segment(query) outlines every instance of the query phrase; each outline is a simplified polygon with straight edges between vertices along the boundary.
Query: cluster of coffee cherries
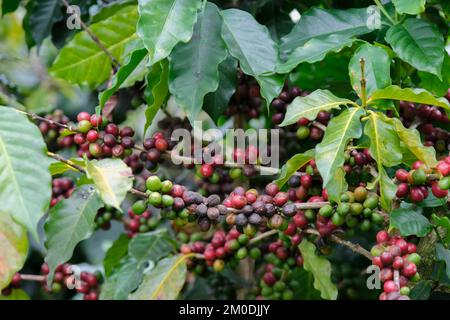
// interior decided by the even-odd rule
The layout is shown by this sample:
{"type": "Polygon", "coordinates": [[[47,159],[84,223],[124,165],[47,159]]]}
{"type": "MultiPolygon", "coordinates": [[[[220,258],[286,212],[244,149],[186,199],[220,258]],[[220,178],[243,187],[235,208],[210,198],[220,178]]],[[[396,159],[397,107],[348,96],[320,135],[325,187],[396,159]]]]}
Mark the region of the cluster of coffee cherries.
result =
{"type": "MultiPolygon", "coordinates": [[[[234,189],[233,183],[236,178],[235,169],[240,170],[242,169],[238,168],[234,168],[230,170],[220,167],[216,167],[212,176],[208,178],[204,177],[201,173],[196,174],[196,184],[198,188],[198,192],[205,196],[213,194],[217,194],[223,196],[230,193],[234,189]]],[[[241,172],[238,172],[238,177],[241,177],[241,172]]]]}
{"type": "Polygon", "coordinates": [[[260,93],[260,88],[255,79],[242,73],[243,72],[238,72],[237,79],[238,77],[238,84],[235,92],[231,98],[230,103],[226,111],[226,116],[232,116],[238,114],[242,114],[251,119],[259,117],[260,113],[260,108],[262,101],[260,93]]]}
{"type": "Polygon", "coordinates": [[[64,177],[60,177],[62,178],[54,178],[52,181],[52,196],[50,204],[51,208],[52,207],[61,200],[70,196],[74,190],[74,183],[71,178],[64,177]]]}
{"type": "Polygon", "coordinates": [[[163,153],[173,147],[165,137],[162,132],[155,132],[151,138],[145,139],[143,143],[143,147],[146,151],[141,151],[139,155],[139,159],[144,163],[144,167],[149,171],[154,172],[158,168],[158,164],[160,160],[163,153]]]}
{"type": "Polygon", "coordinates": [[[289,186],[288,193],[289,199],[293,201],[305,201],[314,196],[322,195],[326,197],[326,194],[322,194],[322,191],[320,187],[321,182],[319,177],[317,180],[319,184],[314,185],[314,176],[318,177],[315,162],[316,161],[312,160],[307,165],[302,168],[287,181],[289,186]]]}
{"type": "MultiPolygon", "coordinates": [[[[414,162],[410,171],[403,169],[398,169],[395,175],[396,179],[399,183],[397,187],[396,197],[401,198],[405,198],[409,196],[409,198],[412,202],[417,203],[422,201],[428,197],[429,193],[428,189],[431,185],[431,190],[434,196],[438,198],[445,198],[448,194],[448,190],[440,188],[440,183],[436,180],[432,181],[427,178],[427,175],[432,173],[432,170],[425,165],[420,161],[414,162]]],[[[449,163],[445,161],[441,161],[437,169],[445,178],[450,172],[450,168],[449,163]]],[[[445,180],[444,182],[441,184],[445,184],[445,180]]]]}
{"type": "Polygon", "coordinates": [[[384,218],[382,214],[376,210],[378,208],[379,200],[378,196],[374,193],[369,193],[365,187],[359,186],[352,191],[348,191],[341,195],[339,204],[332,204],[323,206],[319,209],[316,223],[318,231],[323,235],[327,234],[334,229],[333,227],[330,231],[327,223],[326,226],[321,226],[327,218],[336,227],[346,226],[348,228],[352,229],[358,226],[363,231],[369,231],[373,225],[380,225],[384,223],[384,218]]]}
{"type": "Polygon", "coordinates": [[[359,266],[355,266],[353,263],[340,261],[339,263],[332,263],[332,281],[335,283],[339,290],[340,296],[349,299],[361,299],[360,295],[361,291],[367,290],[366,281],[366,277],[359,266]]]}
{"type": "MultiPolygon", "coordinates": [[[[55,271],[53,281],[50,287],[47,286],[47,279],[43,283],[44,290],[49,293],[58,293],[65,289],[75,289],[78,293],[83,294],[83,300],[98,300],[99,295],[100,284],[102,280],[101,272],[95,274],[84,271],[80,272],[79,275],[75,273],[73,266],[67,263],[66,264],[58,265],[55,271]]],[[[41,274],[47,276],[50,270],[47,264],[43,264],[41,267],[41,274]]]]}
{"type": "Polygon", "coordinates": [[[133,238],[135,236],[139,233],[143,233],[151,231],[157,228],[161,222],[159,217],[155,216],[152,212],[147,206],[145,202],[140,200],[135,202],[133,206],[127,211],[127,216],[123,218],[123,222],[129,238],[133,238]]]}
{"type": "Polygon", "coordinates": [[[305,96],[309,93],[304,92],[299,88],[294,86],[294,87],[289,88],[286,82],[282,91],[277,98],[274,99],[271,103],[272,108],[275,112],[272,116],[273,123],[277,125],[281,123],[284,119],[288,104],[290,104],[296,97],[301,96],[305,96]]]}
{"type": "Polygon", "coordinates": [[[409,282],[416,282],[421,279],[417,271],[417,266],[420,262],[421,258],[416,252],[416,244],[408,242],[400,236],[391,236],[387,231],[383,230],[377,233],[376,238],[377,244],[370,250],[373,257],[372,264],[380,268],[380,279],[383,284],[383,292],[378,299],[383,300],[399,300],[409,299],[410,290],[408,286],[409,282]]]}
{"type": "Polygon", "coordinates": [[[122,213],[114,208],[109,206],[106,206],[100,209],[99,209],[95,218],[95,229],[109,230],[111,226],[111,221],[114,220],[120,220],[122,217],[122,213]]]}
{"type": "Polygon", "coordinates": [[[424,145],[429,146],[434,146],[438,152],[443,152],[448,150],[447,147],[449,142],[449,135],[447,131],[435,125],[439,123],[443,125],[448,124],[450,120],[444,110],[435,106],[423,105],[418,105],[410,102],[400,101],[400,111],[401,119],[405,126],[408,127],[415,122],[419,122],[418,130],[424,135],[424,145]]]}
{"type": "Polygon", "coordinates": [[[65,135],[63,134],[65,130],[63,127],[59,126],[55,123],[66,125],[70,125],[70,119],[64,114],[62,110],[56,110],[51,114],[45,116],[46,121],[41,120],[38,125],[41,132],[44,137],[47,146],[50,151],[55,151],[59,149],[71,147],[74,143],[73,135],[65,135]]]}
{"type": "Polygon", "coordinates": [[[442,176],[439,181],[438,184],[439,188],[443,190],[446,190],[450,189],[450,156],[448,156],[441,160],[439,161],[436,168],[441,175],[442,176]]]}
{"type": "Polygon", "coordinates": [[[90,115],[89,113],[82,111],[77,116],[77,132],[73,137],[74,142],[79,146],[78,153],[79,157],[85,155],[89,158],[105,158],[110,157],[123,158],[131,154],[135,143],[132,137],[134,136],[134,130],[130,127],[125,127],[121,129],[114,123],[107,123],[107,120],[102,117],[95,114],[90,115]]]}

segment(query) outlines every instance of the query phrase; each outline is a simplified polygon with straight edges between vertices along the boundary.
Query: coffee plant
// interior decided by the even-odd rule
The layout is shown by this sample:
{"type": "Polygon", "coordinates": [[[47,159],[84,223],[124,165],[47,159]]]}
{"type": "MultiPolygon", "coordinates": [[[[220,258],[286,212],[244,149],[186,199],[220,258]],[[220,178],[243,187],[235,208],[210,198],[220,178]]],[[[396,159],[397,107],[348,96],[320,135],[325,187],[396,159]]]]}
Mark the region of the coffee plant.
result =
{"type": "Polygon", "coordinates": [[[256,1],[250,0],[85,0],[1,0],[0,41],[0,299],[74,299],[95,300],[218,299],[281,300],[304,299],[377,299],[381,300],[446,299],[450,297],[450,218],[448,199],[450,184],[450,37],[450,6],[447,0],[256,1]]]}

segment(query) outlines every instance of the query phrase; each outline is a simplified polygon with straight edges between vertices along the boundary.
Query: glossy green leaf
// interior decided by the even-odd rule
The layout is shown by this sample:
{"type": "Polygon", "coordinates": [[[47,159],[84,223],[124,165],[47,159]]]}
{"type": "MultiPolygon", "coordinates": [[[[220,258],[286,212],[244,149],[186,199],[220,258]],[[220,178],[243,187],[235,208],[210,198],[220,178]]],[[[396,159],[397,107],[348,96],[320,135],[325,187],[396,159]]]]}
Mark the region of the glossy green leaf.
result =
{"type": "Polygon", "coordinates": [[[218,89],[214,92],[208,93],[205,97],[204,101],[203,108],[216,123],[219,118],[224,112],[228,107],[229,102],[236,89],[237,78],[236,74],[237,66],[237,60],[232,57],[228,55],[226,59],[221,63],[218,68],[219,72],[219,84],[218,89]]]}
{"type": "Polygon", "coordinates": [[[421,13],[425,11],[425,6],[426,0],[391,0],[394,5],[397,12],[401,14],[405,14],[416,15],[421,13]]]}
{"type": "Polygon", "coordinates": [[[181,255],[178,255],[161,260],[149,273],[147,273],[144,277],[143,281],[136,291],[128,296],[132,300],[172,300],[176,299],[184,284],[186,279],[186,274],[187,270],[185,260],[187,256],[181,255]]]}
{"type": "MultiPolygon", "coordinates": [[[[50,70],[53,76],[64,79],[72,83],[82,85],[87,85],[93,88],[98,86],[110,77],[112,69],[110,58],[106,54],[91,38],[86,31],[81,31],[61,50],[50,70]]],[[[136,23],[138,16],[136,6],[127,6],[112,16],[104,20],[89,26],[91,30],[99,39],[107,50],[122,64],[129,53],[139,45],[140,41],[135,33],[136,29],[136,23]]]]}
{"type": "Polygon", "coordinates": [[[438,216],[435,214],[433,214],[432,217],[433,224],[434,224],[437,226],[444,228],[445,232],[446,232],[445,235],[444,240],[446,245],[450,245],[450,220],[448,217],[444,216],[438,216]]]}
{"type": "Polygon", "coordinates": [[[292,175],[311,160],[314,156],[314,148],[303,153],[297,154],[292,157],[282,166],[278,179],[274,181],[280,188],[289,180],[292,175]]]}
{"type": "MultiPolygon", "coordinates": [[[[71,171],[78,172],[78,170],[72,166],[67,163],[60,162],[55,160],[56,161],[51,162],[50,167],[49,165],[49,170],[52,176],[62,174],[68,171],[71,171]]],[[[76,165],[83,167],[85,166],[85,164],[83,160],[79,158],[71,158],[67,161],[71,162],[76,165]]]]}
{"type": "Polygon", "coordinates": [[[412,102],[420,104],[425,104],[432,105],[444,108],[450,110],[450,103],[444,98],[437,98],[427,91],[423,89],[415,88],[401,88],[396,85],[392,85],[383,89],[376,90],[371,97],[370,102],[376,103],[376,100],[381,99],[400,100],[412,102]]]}
{"type": "Polygon", "coordinates": [[[219,76],[218,65],[227,58],[227,53],[225,45],[221,38],[221,19],[218,8],[213,3],[208,3],[203,12],[199,14],[191,40],[186,43],[181,43],[176,46],[169,57],[170,64],[169,77],[169,88],[177,103],[186,113],[189,119],[192,123],[196,120],[202,108],[204,98],[206,94],[217,90],[219,83],[219,76]]]}
{"type": "Polygon", "coordinates": [[[420,135],[418,131],[414,129],[405,128],[402,123],[399,119],[394,118],[392,120],[397,134],[401,141],[414,156],[428,166],[432,168],[437,165],[435,150],[433,147],[427,147],[422,144],[420,135]]]}
{"type": "Polygon", "coordinates": [[[312,63],[323,60],[328,52],[340,52],[343,48],[352,46],[354,40],[344,35],[336,34],[332,34],[321,39],[313,38],[303,45],[296,48],[289,56],[287,60],[277,66],[277,73],[289,73],[300,64],[305,62],[312,63]]]}
{"type": "Polygon", "coordinates": [[[295,123],[301,118],[306,118],[310,120],[314,120],[320,111],[328,111],[334,109],[339,109],[343,105],[356,105],[353,101],[346,99],[340,98],[334,95],[328,90],[323,90],[319,89],[304,97],[297,97],[288,105],[284,120],[279,126],[286,126],[295,123]]]}
{"type": "Polygon", "coordinates": [[[21,226],[13,221],[9,214],[0,211],[0,291],[4,288],[9,285],[15,273],[22,269],[26,259],[28,251],[28,240],[26,230],[21,226]]]}
{"type": "Polygon", "coordinates": [[[342,193],[348,190],[348,184],[345,177],[345,172],[343,168],[339,166],[334,173],[332,178],[325,187],[326,187],[329,200],[336,203],[340,203],[340,197],[342,193]]]}
{"type": "Polygon", "coordinates": [[[450,86],[450,58],[448,54],[445,54],[442,70],[442,80],[437,77],[437,76],[427,72],[419,71],[417,72],[419,80],[419,85],[420,87],[429,91],[436,96],[441,97],[446,95],[450,86]]]}
{"type": "Polygon", "coordinates": [[[361,81],[362,77],[361,70],[361,59],[365,59],[364,77],[366,81],[366,97],[370,97],[372,92],[378,89],[381,89],[391,85],[390,69],[391,59],[385,50],[379,47],[368,44],[364,44],[357,49],[350,61],[349,68],[349,74],[353,88],[361,98],[361,81]]]}
{"type": "Polygon", "coordinates": [[[201,8],[202,0],[139,0],[139,20],[137,24],[137,33],[142,40],[150,55],[150,63],[154,64],[168,57],[175,46],[180,42],[187,42],[191,39],[194,25],[197,19],[197,11],[201,8]]]}
{"type": "Polygon", "coordinates": [[[338,116],[331,119],[326,130],[322,141],[315,147],[316,155],[316,165],[322,177],[324,186],[326,186],[333,177],[336,170],[344,165],[344,152],[347,145],[350,140],[359,138],[362,133],[362,129],[360,117],[364,114],[364,110],[360,108],[350,108],[345,110],[338,116]]]}
{"type": "Polygon", "coordinates": [[[384,167],[391,167],[400,164],[402,160],[402,151],[400,147],[400,142],[393,125],[392,121],[383,114],[370,111],[369,118],[364,129],[364,133],[370,140],[370,145],[369,150],[371,155],[377,164],[378,175],[375,181],[379,184],[380,194],[380,202],[383,209],[390,210],[392,200],[395,196],[396,190],[396,186],[387,174],[384,167]]]}
{"type": "MultiPolygon", "coordinates": [[[[101,10],[97,12],[93,15],[91,17],[91,23],[96,23],[106,19],[117,13],[119,11],[125,7],[132,5],[136,5],[135,0],[118,0],[120,1],[116,1],[108,3],[102,4],[101,9],[101,10]]],[[[87,1],[85,0],[80,0],[83,1],[87,1]]]]}
{"type": "Polygon", "coordinates": [[[126,300],[130,292],[136,289],[142,281],[143,277],[144,267],[143,265],[139,266],[137,262],[128,258],[127,260],[123,261],[110,277],[106,279],[105,283],[102,285],[102,289],[100,295],[100,300],[126,300]]]}
{"type": "Polygon", "coordinates": [[[21,0],[2,0],[1,7],[1,11],[2,15],[4,15],[8,13],[13,12],[19,7],[21,0]]]}
{"type": "Polygon", "coordinates": [[[169,78],[169,65],[167,60],[163,60],[153,65],[150,71],[147,76],[147,85],[144,94],[147,103],[147,107],[145,111],[146,121],[144,129],[144,135],[148,128],[151,124],[158,111],[166,99],[169,89],[168,76],[169,78]]]}
{"type": "Polygon", "coordinates": [[[129,252],[130,256],[136,260],[139,265],[143,264],[148,261],[158,262],[162,258],[168,255],[174,248],[171,241],[166,229],[161,229],[151,232],[147,233],[139,234],[130,241],[129,248],[129,252]]]}
{"type": "Polygon", "coordinates": [[[222,32],[222,36],[228,48],[230,54],[234,57],[239,60],[242,71],[246,74],[254,76],[274,73],[278,60],[278,49],[276,44],[271,38],[269,32],[265,26],[259,24],[252,15],[244,11],[235,9],[229,9],[221,12],[223,19],[222,32]]]}
{"type": "Polygon", "coordinates": [[[432,289],[432,285],[431,281],[420,281],[412,287],[409,297],[413,300],[427,300],[429,297],[431,293],[432,289]]]}
{"type": "Polygon", "coordinates": [[[284,86],[285,82],[285,76],[278,74],[271,75],[264,75],[254,76],[260,86],[260,94],[265,100],[268,113],[269,113],[269,108],[270,104],[275,98],[279,96],[284,86]]]}
{"type": "Polygon", "coordinates": [[[50,202],[51,192],[51,176],[48,168],[50,161],[46,154],[46,147],[39,129],[22,114],[12,108],[0,107],[0,195],[1,211],[11,215],[15,221],[26,227],[31,234],[37,239],[37,226],[38,222],[47,210],[50,202]]]}
{"type": "Polygon", "coordinates": [[[367,34],[377,27],[376,24],[370,25],[373,20],[373,13],[366,8],[341,10],[332,9],[312,8],[302,14],[300,21],[294,26],[290,33],[283,37],[281,43],[281,51],[285,56],[310,40],[315,38],[322,39],[330,35],[342,35],[348,38],[359,35],[367,34]]]}
{"type": "Polygon", "coordinates": [[[112,273],[115,268],[119,266],[122,259],[127,256],[128,252],[128,248],[130,240],[130,238],[124,234],[121,234],[119,237],[106,252],[105,257],[103,261],[103,266],[105,271],[105,275],[108,279],[112,273]]]}
{"type": "Polygon", "coordinates": [[[446,266],[446,273],[447,277],[450,277],[450,250],[446,249],[441,243],[437,243],[436,246],[436,256],[437,260],[442,261],[444,261],[446,266]]]}
{"type": "Polygon", "coordinates": [[[138,69],[140,65],[145,64],[147,55],[147,49],[137,49],[129,56],[126,62],[118,71],[113,77],[111,87],[104,91],[99,94],[99,104],[102,109],[105,104],[112,95],[121,88],[124,83],[126,83],[127,79],[133,76],[134,72],[138,69]]]}
{"type": "Polygon", "coordinates": [[[105,204],[112,206],[122,212],[120,205],[125,198],[127,193],[132,187],[134,178],[131,170],[121,159],[104,159],[102,160],[92,160],[90,161],[86,160],[86,169],[87,177],[93,180],[101,198],[105,204]]]}
{"type": "Polygon", "coordinates": [[[315,252],[317,247],[312,243],[305,239],[299,244],[299,249],[301,253],[304,260],[304,269],[312,273],[314,277],[314,288],[320,291],[322,299],[332,300],[337,300],[338,291],[336,287],[331,280],[331,264],[325,257],[317,256],[315,252]]]}
{"type": "MultiPolygon", "coordinates": [[[[63,18],[61,7],[62,4],[60,0],[40,0],[35,3],[30,14],[28,21],[32,37],[38,46],[40,46],[44,39],[49,36],[54,23],[59,20],[63,18]]],[[[9,0],[2,0],[5,1],[11,1],[9,0]]]]}
{"type": "Polygon", "coordinates": [[[436,75],[441,79],[441,71],[444,58],[444,40],[436,25],[434,25],[424,20],[413,18],[405,20],[402,24],[397,24],[389,29],[386,35],[386,40],[392,47],[395,53],[403,60],[419,70],[429,72],[436,75]]]}
{"type": "Polygon", "coordinates": [[[419,237],[424,237],[430,232],[432,228],[431,224],[426,217],[422,215],[422,209],[418,208],[415,209],[411,208],[398,208],[390,212],[390,223],[391,227],[397,228],[402,236],[406,236],[415,235],[419,237]]]}
{"type": "Polygon", "coordinates": [[[48,278],[49,283],[51,283],[54,271],[58,265],[68,261],[72,256],[74,250],[77,244],[83,240],[87,239],[93,232],[95,224],[95,217],[98,211],[103,205],[93,185],[85,185],[76,189],[69,198],[59,201],[50,211],[49,216],[44,228],[45,229],[47,254],[45,260],[49,267],[50,271],[48,278]]]}

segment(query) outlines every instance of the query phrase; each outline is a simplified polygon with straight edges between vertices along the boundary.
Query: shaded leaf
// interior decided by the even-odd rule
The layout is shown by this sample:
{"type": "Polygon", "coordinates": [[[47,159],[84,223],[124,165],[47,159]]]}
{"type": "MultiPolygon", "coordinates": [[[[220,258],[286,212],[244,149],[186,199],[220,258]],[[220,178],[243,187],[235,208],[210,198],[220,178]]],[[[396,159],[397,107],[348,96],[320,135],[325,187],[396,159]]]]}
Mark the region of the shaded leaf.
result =
{"type": "Polygon", "coordinates": [[[441,79],[441,71],[444,58],[444,40],[436,25],[434,25],[424,20],[413,18],[405,20],[402,24],[397,24],[389,29],[386,35],[386,40],[392,47],[395,53],[403,60],[419,70],[429,72],[436,75],[441,79]]]}
{"type": "Polygon", "coordinates": [[[311,39],[302,46],[296,48],[289,56],[287,60],[277,66],[277,73],[288,73],[298,66],[300,64],[305,62],[312,63],[323,60],[328,52],[340,52],[345,47],[350,47],[353,43],[354,40],[344,35],[333,34],[321,39],[315,38],[311,39]]]}
{"type": "Polygon", "coordinates": [[[432,220],[434,224],[443,228],[445,228],[444,229],[446,233],[445,240],[444,240],[446,245],[450,245],[450,220],[449,218],[445,216],[441,217],[434,214],[432,215],[432,220]]]}
{"type": "Polygon", "coordinates": [[[22,269],[26,259],[28,251],[28,240],[26,230],[21,226],[14,222],[10,215],[4,212],[0,212],[0,291],[9,285],[15,273],[22,269]]]}
{"type": "Polygon", "coordinates": [[[425,11],[425,6],[426,0],[391,0],[394,5],[397,12],[401,14],[405,14],[416,15],[421,13],[425,11]]]}
{"type": "Polygon", "coordinates": [[[328,183],[325,187],[326,187],[329,200],[333,202],[338,203],[340,202],[340,195],[348,189],[348,185],[345,176],[345,172],[342,167],[338,167],[340,168],[337,168],[333,175],[333,177],[328,183]]]}
{"type": "Polygon", "coordinates": [[[430,281],[421,281],[416,284],[413,287],[410,292],[409,297],[413,300],[428,300],[429,297],[431,293],[432,287],[432,285],[430,281]]]}
{"type": "Polygon", "coordinates": [[[422,216],[422,209],[418,208],[417,209],[409,208],[399,208],[390,212],[390,223],[391,227],[397,228],[402,236],[415,235],[419,237],[423,237],[427,235],[431,230],[432,226],[426,217],[422,216]]]}
{"type": "MultiPolygon", "coordinates": [[[[32,37],[38,46],[40,46],[44,39],[49,36],[53,25],[55,22],[61,20],[63,17],[61,9],[61,4],[60,0],[39,0],[33,7],[31,13],[29,17],[29,24],[31,32],[32,37]]],[[[2,0],[7,2],[11,0],[9,0],[2,0]]]]}
{"type": "Polygon", "coordinates": [[[139,266],[137,262],[131,259],[127,259],[121,263],[121,264],[110,277],[106,279],[105,283],[102,285],[102,289],[100,295],[100,300],[126,300],[129,293],[136,289],[142,281],[143,276],[144,266],[139,266]]]}
{"type": "Polygon", "coordinates": [[[314,277],[314,288],[320,291],[322,299],[332,300],[337,300],[338,291],[336,287],[331,280],[331,264],[326,258],[315,255],[316,246],[310,242],[305,239],[299,244],[299,249],[304,259],[304,269],[312,273],[314,277]]]}
{"type": "Polygon", "coordinates": [[[189,119],[192,123],[196,120],[202,108],[204,98],[206,94],[217,90],[219,83],[218,65],[226,58],[227,54],[225,45],[221,38],[221,20],[218,9],[213,3],[208,3],[203,11],[198,17],[191,40],[186,43],[181,43],[176,46],[169,57],[170,64],[169,75],[169,88],[177,103],[186,113],[189,119]]]}
{"type": "Polygon", "coordinates": [[[274,73],[278,59],[278,51],[277,46],[270,36],[269,32],[265,26],[259,24],[252,15],[244,11],[235,9],[229,9],[220,12],[223,18],[222,31],[222,37],[226,44],[231,55],[239,60],[241,69],[245,74],[254,76],[274,73]]]}
{"type": "Polygon", "coordinates": [[[142,40],[150,55],[150,64],[152,65],[168,57],[175,46],[180,42],[188,42],[192,36],[193,28],[197,18],[197,12],[201,7],[202,1],[198,0],[139,0],[139,20],[137,24],[137,34],[142,40]]]}
{"type": "Polygon", "coordinates": [[[264,99],[266,103],[267,110],[269,113],[269,107],[271,102],[277,97],[278,97],[282,90],[285,83],[285,76],[278,74],[271,75],[264,75],[254,76],[260,86],[260,94],[264,99]]]}
{"type": "Polygon", "coordinates": [[[364,77],[366,81],[366,97],[370,97],[371,93],[376,90],[384,88],[391,85],[390,69],[391,59],[385,50],[379,47],[368,44],[364,44],[357,49],[350,61],[349,68],[349,74],[353,88],[361,98],[361,84],[360,82],[362,78],[360,61],[363,57],[365,61],[365,72],[364,77]]]}
{"type": "Polygon", "coordinates": [[[76,189],[69,198],[61,200],[50,210],[48,219],[44,227],[46,238],[45,244],[47,249],[47,253],[45,260],[49,267],[50,271],[48,281],[50,284],[53,278],[54,271],[58,265],[68,261],[72,256],[74,250],[77,244],[83,240],[87,239],[93,232],[95,224],[95,219],[97,212],[103,205],[103,204],[92,185],[85,185],[76,189]]]}
{"type": "Polygon", "coordinates": [[[128,246],[130,241],[129,237],[122,233],[119,237],[107,251],[105,257],[103,261],[103,266],[105,271],[105,275],[108,279],[112,273],[115,268],[119,266],[122,259],[127,256],[128,252],[128,246]]]}
{"type": "Polygon", "coordinates": [[[436,246],[436,256],[437,260],[442,261],[444,261],[446,266],[446,273],[447,277],[450,277],[450,250],[446,249],[441,243],[437,243],[436,246]]]}
{"type": "Polygon", "coordinates": [[[129,248],[129,253],[131,257],[135,259],[138,263],[138,265],[144,264],[146,262],[150,261],[157,262],[162,258],[166,256],[173,250],[173,246],[167,233],[167,229],[162,229],[147,233],[139,234],[130,241],[129,248]]]}

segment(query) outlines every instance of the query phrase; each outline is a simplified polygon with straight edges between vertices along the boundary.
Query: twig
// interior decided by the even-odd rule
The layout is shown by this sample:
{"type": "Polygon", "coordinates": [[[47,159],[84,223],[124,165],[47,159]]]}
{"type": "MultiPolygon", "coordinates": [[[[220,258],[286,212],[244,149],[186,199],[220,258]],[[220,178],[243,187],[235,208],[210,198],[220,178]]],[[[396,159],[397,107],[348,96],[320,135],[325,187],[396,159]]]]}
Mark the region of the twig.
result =
{"type": "Polygon", "coordinates": [[[394,26],[397,23],[394,20],[388,13],[382,4],[381,4],[379,0],[374,0],[375,3],[380,10],[388,19],[394,26]]]}
{"type": "MultiPolygon", "coordinates": [[[[110,59],[114,69],[118,69],[121,65],[108,49],[104,46],[100,40],[81,19],[82,18],[78,17],[80,22],[81,27],[86,31],[91,38],[98,46],[102,50],[103,50],[108,57],[110,59]]],[[[65,0],[62,0],[63,3],[66,8],[70,8],[70,4],[65,0]]]]}
{"type": "Polygon", "coordinates": [[[327,127],[321,123],[317,121],[314,121],[310,124],[313,124],[311,125],[323,131],[325,131],[327,127]]]}
{"type": "Polygon", "coordinates": [[[20,274],[20,279],[26,281],[31,281],[44,282],[46,280],[46,276],[40,275],[24,274],[20,274]]]}
{"type": "Polygon", "coordinates": [[[85,173],[85,169],[80,166],[76,164],[71,161],[66,159],[59,155],[51,152],[47,152],[47,155],[52,158],[66,164],[71,167],[77,170],[77,171],[85,173]]]}
{"type": "Polygon", "coordinates": [[[361,85],[361,94],[362,106],[365,107],[366,107],[367,103],[366,88],[365,69],[365,60],[364,58],[360,58],[361,77],[360,81],[361,85]]]}
{"type": "Polygon", "coordinates": [[[38,115],[37,114],[24,111],[18,109],[14,109],[18,112],[26,115],[32,119],[33,120],[37,120],[48,123],[48,124],[53,125],[72,131],[76,132],[77,130],[77,128],[73,126],[69,125],[54,121],[55,120],[45,118],[38,115]]]}
{"type": "Polygon", "coordinates": [[[267,237],[269,237],[278,233],[278,230],[272,229],[274,230],[265,231],[267,232],[262,233],[259,235],[253,238],[249,241],[249,244],[253,244],[267,237]]]}

